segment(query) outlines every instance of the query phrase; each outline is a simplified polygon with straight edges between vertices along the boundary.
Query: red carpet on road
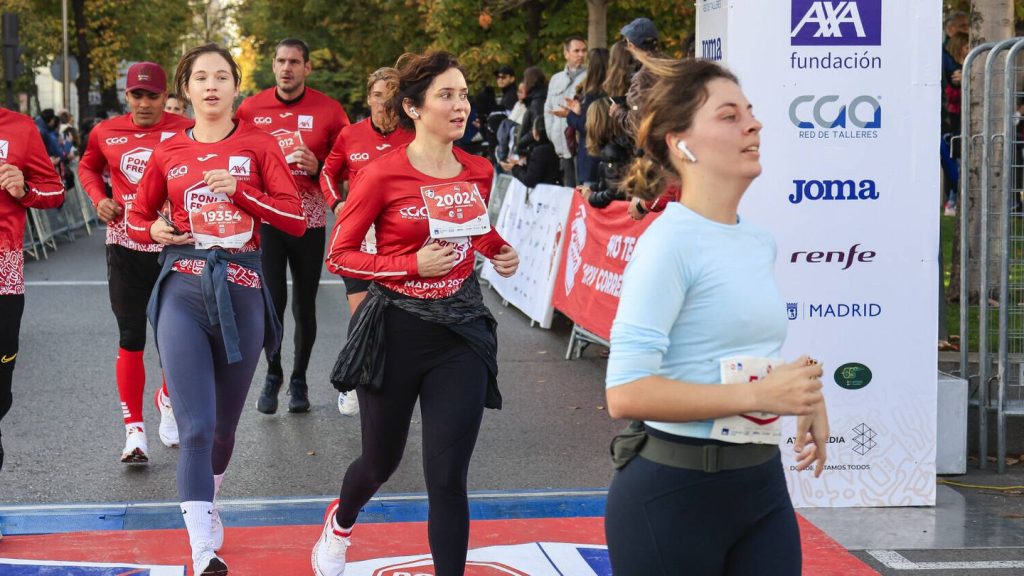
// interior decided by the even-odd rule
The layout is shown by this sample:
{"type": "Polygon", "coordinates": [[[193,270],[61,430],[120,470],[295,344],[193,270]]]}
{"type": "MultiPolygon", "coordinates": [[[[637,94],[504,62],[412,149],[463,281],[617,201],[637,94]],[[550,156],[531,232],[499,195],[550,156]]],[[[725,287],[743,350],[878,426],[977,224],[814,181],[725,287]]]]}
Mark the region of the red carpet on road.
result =
{"type": "MultiPolygon", "coordinates": [[[[577,552],[575,561],[600,576],[608,574],[602,518],[558,518],[518,520],[475,520],[472,524],[470,549],[488,549],[471,552],[467,576],[532,576],[554,574],[579,576],[568,571],[564,552],[567,547],[577,552]]],[[[0,541],[0,558],[182,566],[189,560],[189,550],[184,529],[174,530],[111,531],[28,536],[9,536],[0,541]]],[[[234,576],[287,576],[311,574],[309,560],[311,548],[321,532],[319,526],[228,528],[222,554],[234,576]]],[[[429,554],[425,522],[358,524],[349,553],[351,568],[345,575],[390,576],[435,574],[428,560],[413,557],[429,554]]],[[[800,522],[804,554],[804,574],[810,576],[865,576],[877,574],[835,541],[801,517],[800,522]]],[[[23,574],[49,573],[24,571],[23,574]]]]}

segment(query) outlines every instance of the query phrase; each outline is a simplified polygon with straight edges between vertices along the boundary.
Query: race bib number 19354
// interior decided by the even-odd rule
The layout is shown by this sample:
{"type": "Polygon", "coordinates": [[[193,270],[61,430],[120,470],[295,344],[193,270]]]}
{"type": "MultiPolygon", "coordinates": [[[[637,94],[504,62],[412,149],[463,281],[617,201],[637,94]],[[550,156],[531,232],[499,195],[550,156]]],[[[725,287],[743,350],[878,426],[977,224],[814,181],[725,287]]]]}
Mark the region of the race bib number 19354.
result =
{"type": "Polygon", "coordinates": [[[485,203],[476,186],[467,182],[456,182],[444,184],[421,186],[421,192],[427,211],[430,236],[434,238],[445,238],[475,236],[489,232],[491,227],[485,203]]]}
{"type": "Polygon", "coordinates": [[[249,215],[230,202],[214,202],[205,205],[197,211],[189,214],[192,234],[195,240],[196,249],[207,249],[215,247],[228,248],[241,248],[252,238],[254,227],[254,219],[249,215]]]}

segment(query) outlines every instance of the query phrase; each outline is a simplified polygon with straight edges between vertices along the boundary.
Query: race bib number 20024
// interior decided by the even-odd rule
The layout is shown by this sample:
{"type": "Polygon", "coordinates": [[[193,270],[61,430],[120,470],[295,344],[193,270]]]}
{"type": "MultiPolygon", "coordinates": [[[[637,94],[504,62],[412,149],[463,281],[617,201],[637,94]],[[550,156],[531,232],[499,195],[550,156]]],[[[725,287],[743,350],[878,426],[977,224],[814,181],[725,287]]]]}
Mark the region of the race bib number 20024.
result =
{"type": "Polygon", "coordinates": [[[476,186],[467,182],[456,182],[444,184],[421,186],[421,193],[426,207],[431,238],[445,238],[475,236],[489,232],[491,228],[485,203],[476,186]]]}

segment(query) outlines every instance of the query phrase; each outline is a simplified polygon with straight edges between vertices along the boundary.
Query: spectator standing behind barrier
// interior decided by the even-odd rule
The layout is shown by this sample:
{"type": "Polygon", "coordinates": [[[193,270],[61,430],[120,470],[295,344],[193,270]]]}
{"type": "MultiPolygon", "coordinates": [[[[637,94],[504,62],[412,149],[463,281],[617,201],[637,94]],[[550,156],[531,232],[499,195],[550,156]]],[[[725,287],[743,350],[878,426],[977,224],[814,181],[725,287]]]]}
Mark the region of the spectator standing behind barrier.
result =
{"type": "Polygon", "coordinates": [[[59,125],[59,119],[55,114],[53,109],[43,109],[39,116],[35,118],[35,123],[44,143],[46,151],[52,162],[56,165],[63,156],[63,150],[60,144],[60,137],[57,129],[59,125]]]}
{"type": "MultiPolygon", "coordinates": [[[[192,125],[190,119],[164,112],[167,95],[166,74],[157,63],[140,61],[129,68],[126,78],[125,97],[131,113],[99,123],[90,133],[90,142],[78,167],[81,184],[96,208],[97,214],[106,225],[106,255],[109,302],[117,323],[119,337],[115,366],[115,380],[126,433],[125,445],[120,457],[122,463],[135,464],[149,462],[148,445],[142,410],[146,378],[144,355],[147,336],[147,304],[160,272],[159,254],[164,246],[154,242],[138,242],[130,238],[125,215],[135,200],[144,171],[156,146],[192,125]],[[111,197],[107,195],[108,189],[104,174],[109,174],[111,197]]],[[[178,446],[178,430],[165,381],[155,395],[155,402],[160,412],[159,438],[166,447],[178,446]]]]}
{"type": "MultiPolygon", "coordinates": [[[[282,321],[288,301],[287,271],[291,271],[291,310],[294,321],[294,355],[288,385],[288,413],[304,413],[310,410],[306,373],[317,333],[316,303],[326,239],[326,204],[319,180],[320,169],[341,130],[350,123],[342,106],[329,96],[306,85],[306,80],[312,72],[308,45],[298,38],[287,38],[279,42],[275,49],[273,64],[276,85],[244,100],[237,110],[237,117],[252,123],[279,139],[299,191],[306,219],[306,232],[300,237],[294,237],[266,223],[261,225],[263,269],[276,312],[282,321]]],[[[278,408],[278,396],[284,374],[281,355],[279,351],[269,359],[264,385],[256,405],[258,412],[274,415],[278,408]]]]}
{"type": "Polygon", "coordinates": [[[594,101],[588,110],[587,119],[588,126],[586,147],[594,159],[597,167],[597,176],[592,185],[585,185],[577,188],[593,208],[604,208],[616,200],[626,200],[626,195],[617,187],[626,166],[632,159],[632,142],[611,119],[608,114],[609,100],[603,97],[594,101]]]}
{"type": "Polygon", "coordinates": [[[498,132],[498,143],[496,153],[496,159],[499,163],[503,161],[509,160],[512,153],[515,149],[517,144],[517,137],[520,132],[520,128],[523,119],[526,113],[526,88],[525,81],[517,85],[516,95],[518,99],[506,118],[501,122],[498,132]]]}
{"type": "Polygon", "coordinates": [[[597,99],[607,97],[602,86],[605,81],[609,57],[609,51],[603,47],[590,50],[585,78],[578,86],[577,93],[571,98],[566,98],[565,103],[570,112],[566,119],[568,125],[575,133],[577,154],[576,159],[576,185],[592,185],[597,179],[599,159],[591,155],[586,147],[587,129],[587,112],[592,103],[597,99]]]}
{"type": "Polygon", "coordinates": [[[502,164],[502,168],[509,172],[529,188],[533,188],[539,184],[561,185],[562,170],[560,160],[553,145],[545,133],[545,123],[543,118],[535,118],[532,133],[534,143],[530,146],[529,151],[516,162],[507,162],[502,164]]]}
{"type": "MultiPolygon", "coordinates": [[[[56,172],[37,128],[29,117],[0,108],[0,422],[9,411],[13,402],[12,387],[13,375],[19,351],[19,335],[25,300],[23,239],[28,208],[44,209],[60,207],[64,198],[64,190],[61,180],[56,172]]],[[[4,452],[0,434],[0,470],[3,466],[4,452]]]]}
{"type": "Polygon", "coordinates": [[[544,106],[544,115],[547,134],[559,157],[562,171],[562,182],[567,186],[576,186],[576,172],[574,158],[574,153],[566,139],[567,118],[569,110],[566,106],[566,99],[575,97],[578,85],[585,79],[586,71],[587,43],[582,37],[572,36],[563,42],[563,52],[566,62],[565,68],[553,75],[548,85],[548,91],[544,106]]]}
{"type": "Polygon", "coordinates": [[[640,238],[624,275],[620,302],[612,328],[607,380],[607,399],[610,416],[645,421],[612,442],[617,471],[609,489],[606,511],[606,533],[612,569],[616,576],[644,576],[683,572],[697,576],[746,575],[799,576],[802,567],[799,531],[777,444],[728,443],[711,439],[712,420],[754,411],[798,416],[795,443],[797,471],[815,465],[815,477],[824,471],[829,430],[821,384],[822,367],[805,356],[777,367],[759,381],[722,385],[719,364],[730,356],[779,357],[788,325],[774,275],[776,247],[770,234],[738,218],[738,206],[751,181],[761,173],[759,149],[761,125],[733,75],[713,62],[702,60],[646,60],[652,85],[636,141],[646,154],[635,159],[623,184],[631,195],[651,200],[661,194],[663,171],[674,171],[684,186],[681,203],[672,203],[640,238]],[[625,442],[647,438],[642,444],[625,442]]]}
{"type": "MultiPolygon", "coordinates": [[[[957,193],[959,186],[959,169],[960,147],[955,139],[961,135],[962,65],[970,49],[968,33],[956,32],[948,39],[944,50],[952,56],[954,61],[960,68],[953,70],[943,88],[942,119],[943,156],[942,163],[946,193],[944,211],[946,216],[955,216],[957,212],[957,193]]],[[[1014,165],[1019,163],[1019,158],[1014,165]]]]}
{"type": "Polygon", "coordinates": [[[510,148],[513,152],[524,146],[528,146],[532,140],[532,128],[534,119],[539,117],[544,118],[544,107],[547,95],[547,80],[542,70],[538,67],[529,67],[524,72],[524,81],[525,95],[524,102],[526,110],[520,123],[514,145],[510,148]]]}
{"type": "MultiPolygon", "coordinates": [[[[517,102],[517,85],[514,70],[509,66],[502,66],[497,69],[495,76],[499,92],[497,103],[493,110],[486,117],[487,130],[492,142],[495,163],[504,160],[505,156],[500,153],[502,146],[502,125],[517,102]]],[[[507,135],[504,146],[507,154],[507,135]]]]}

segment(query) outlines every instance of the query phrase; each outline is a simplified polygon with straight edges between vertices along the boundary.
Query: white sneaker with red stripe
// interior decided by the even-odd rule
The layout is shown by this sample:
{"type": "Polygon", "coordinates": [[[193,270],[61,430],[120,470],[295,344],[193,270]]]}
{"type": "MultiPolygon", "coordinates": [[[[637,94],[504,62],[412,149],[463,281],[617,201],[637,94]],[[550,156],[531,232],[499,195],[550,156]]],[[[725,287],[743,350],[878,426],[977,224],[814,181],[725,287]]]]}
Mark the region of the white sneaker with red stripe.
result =
{"type": "Polygon", "coordinates": [[[175,416],[169,398],[163,392],[162,388],[158,388],[154,399],[156,406],[160,413],[161,417],[158,431],[161,442],[167,447],[172,448],[178,447],[179,443],[179,436],[175,416]]]}
{"type": "Polygon", "coordinates": [[[144,427],[140,425],[129,425],[126,429],[126,443],[121,456],[121,462],[131,464],[148,463],[148,446],[144,427]]]}
{"type": "Polygon", "coordinates": [[[340,531],[335,522],[335,515],[339,505],[339,500],[335,499],[329,506],[326,512],[323,530],[321,535],[313,549],[311,559],[313,569],[315,576],[342,576],[345,570],[346,562],[346,551],[350,544],[351,530],[346,534],[340,531]]]}

